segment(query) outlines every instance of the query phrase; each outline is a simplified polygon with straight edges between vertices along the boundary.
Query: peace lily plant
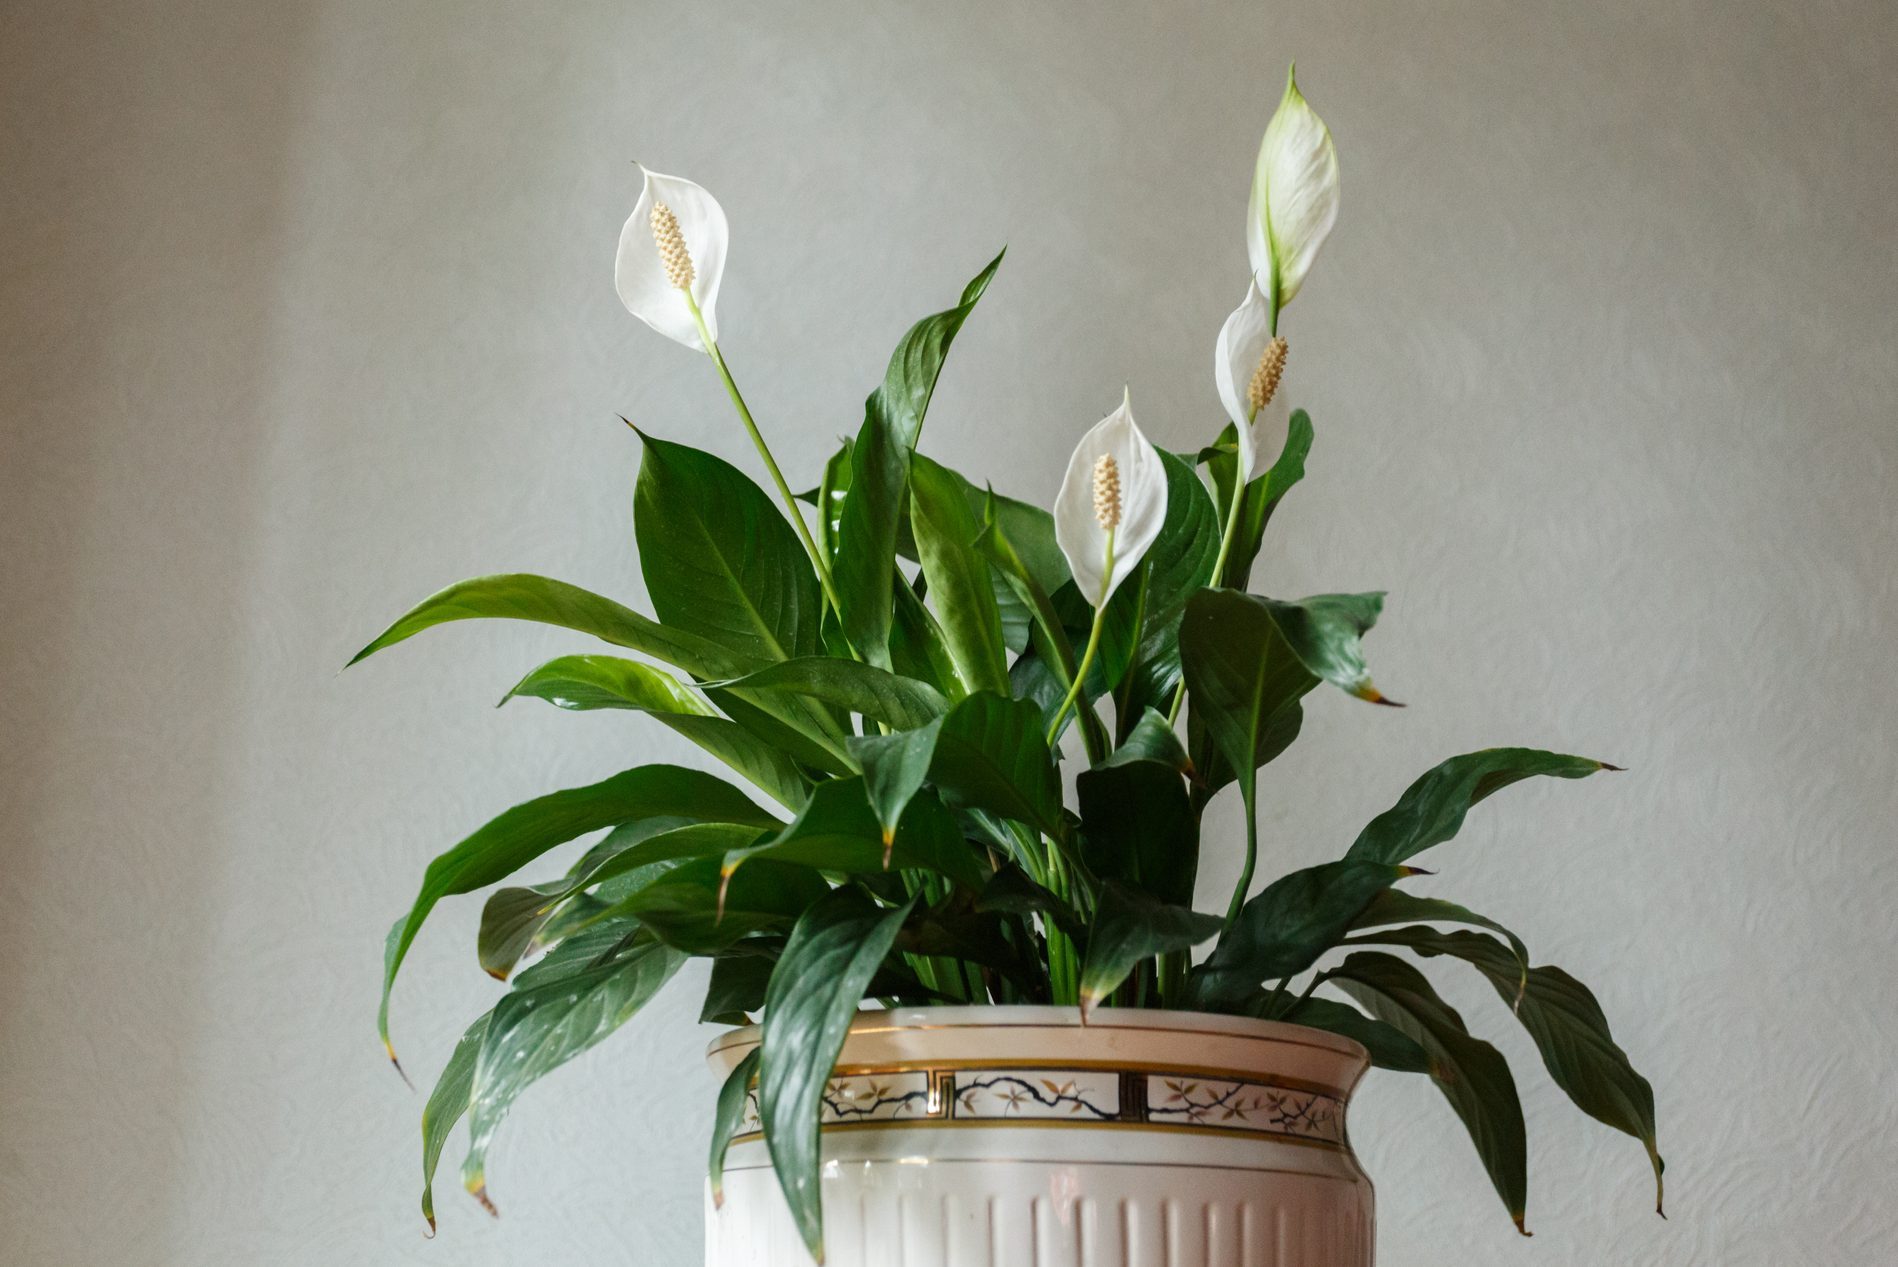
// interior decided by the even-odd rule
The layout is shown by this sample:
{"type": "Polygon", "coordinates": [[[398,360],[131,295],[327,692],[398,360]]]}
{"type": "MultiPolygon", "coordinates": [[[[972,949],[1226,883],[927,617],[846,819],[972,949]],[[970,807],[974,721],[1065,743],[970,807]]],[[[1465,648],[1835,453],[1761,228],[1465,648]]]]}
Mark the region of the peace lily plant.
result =
{"type": "Polygon", "coordinates": [[[424,1214],[434,1227],[432,1179],[451,1127],[470,1119],[463,1183],[485,1205],[488,1150],[521,1090],[627,1022],[693,956],[711,961],[701,1019],[735,1026],[762,1016],[762,1044],[719,1093],[709,1164],[713,1191],[754,1079],[765,1138],[785,1195],[812,1252],[820,1255],[819,1101],[852,1017],[863,1006],[968,1002],[1184,1009],[1297,1022],[1357,1039],[1379,1068],[1424,1075],[1447,1096],[1519,1229],[1526,1203],[1524,1119],[1508,1065],[1397,951],[1462,961],[1491,984],[1577,1107],[1644,1143],[1660,1190],[1652,1092],[1617,1044],[1592,993],[1492,919],[1411,886],[1418,854],[1451,840],[1476,802],[1534,775],[1572,780],[1613,768],[1598,760],[1520,747],[1455,755],[1417,780],[1333,861],[1282,875],[1256,891],[1258,774],[1298,737],[1306,696],[1323,685],[1378,704],[1361,643],[1383,606],[1381,593],[1339,593],[1289,600],[1248,592],[1266,527],[1303,472],[1314,429],[1304,411],[1285,412],[1288,342],[1279,330],[1338,215],[1338,163],[1330,134],[1289,79],[1258,156],[1246,224],[1246,293],[1215,339],[1214,384],[1227,426],[1196,453],[1158,448],[1136,422],[1131,395],[1080,437],[1051,513],[945,467],[920,449],[925,413],[949,347],[993,278],[1001,257],[901,339],[857,433],[828,460],[814,489],[794,495],[734,379],[717,337],[729,224],[713,195],[691,181],[650,171],[618,245],[617,290],[634,317],[710,359],[769,478],[776,499],[720,457],[643,431],[633,521],[653,616],[535,574],[482,576],[430,596],[368,645],[358,660],[449,620],[504,618],[558,625],[639,655],[568,654],[532,670],[502,698],[647,713],[730,767],[733,778],[654,763],[510,808],[434,860],[387,941],[381,1026],[402,960],[436,902],[505,881],[560,844],[603,832],[564,874],[491,892],[480,920],[479,963],[510,987],[457,1044],[423,1111],[424,1214]],[[1244,802],[1246,833],[1239,883],[1215,912],[1194,909],[1204,810],[1229,785],[1244,802]]]}

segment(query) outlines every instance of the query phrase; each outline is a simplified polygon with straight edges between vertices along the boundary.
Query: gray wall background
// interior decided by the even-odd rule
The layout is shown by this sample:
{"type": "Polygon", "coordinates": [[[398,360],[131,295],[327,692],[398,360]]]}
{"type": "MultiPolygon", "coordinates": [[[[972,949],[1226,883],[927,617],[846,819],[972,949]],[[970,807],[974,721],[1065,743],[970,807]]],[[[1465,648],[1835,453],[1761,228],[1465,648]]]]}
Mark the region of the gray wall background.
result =
{"type": "MultiPolygon", "coordinates": [[[[1898,11],[1884,1],[1203,5],[17,2],[0,6],[0,590],[5,596],[0,762],[0,1258],[16,1263],[693,1263],[710,1084],[691,974],[649,1016],[524,1099],[489,1172],[504,1218],[492,1223],[447,1183],[442,1237],[425,1243],[416,1211],[418,1099],[385,1068],[372,1027],[381,938],[435,851],[514,800],[689,750],[634,718],[491,704],[524,669],[577,640],[524,627],[459,625],[337,677],[346,655],[412,600],[464,574],[533,568],[644,603],[628,519],[636,447],[614,414],[756,466],[707,365],[628,318],[611,291],[611,251],[642,160],[713,188],[735,226],[721,315],[729,354],[788,467],[805,479],[859,412],[896,336],[1008,242],[1010,258],[955,353],[925,439],[933,454],[1027,498],[1051,499],[1070,444],[1128,385],[1155,439],[1185,448],[1215,427],[1211,339],[1244,284],[1241,218],[1252,153],[1293,55],[1343,154],[1344,217],[1288,323],[1294,394],[1319,427],[1310,477],[1279,519],[1257,585],[1274,593],[1389,586],[1373,659],[1403,714],[1327,696],[1266,784],[1267,866],[1322,860],[1441,756],[1494,742],[1560,746],[1631,766],[1616,778],[1513,791],[1483,807],[1431,886],[1501,918],[1594,987],[1658,1095],[1673,1219],[1654,1219],[1639,1146],[1573,1113],[1485,988],[1435,973],[1518,1063],[1532,1130],[1530,1241],[1516,1238],[1448,1110],[1425,1085],[1374,1075],[1353,1124],[1381,1195],[1381,1263],[1867,1263],[1898,1255],[1894,814],[1898,814],[1893,491],[1898,11]]],[[[422,939],[396,997],[397,1042],[423,1080],[494,989],[471,961],[477,902],[446,906],[422,939]]],[[[1223,805],[1212,834],[1237,851],[1237,814],[1223,805]]]]}

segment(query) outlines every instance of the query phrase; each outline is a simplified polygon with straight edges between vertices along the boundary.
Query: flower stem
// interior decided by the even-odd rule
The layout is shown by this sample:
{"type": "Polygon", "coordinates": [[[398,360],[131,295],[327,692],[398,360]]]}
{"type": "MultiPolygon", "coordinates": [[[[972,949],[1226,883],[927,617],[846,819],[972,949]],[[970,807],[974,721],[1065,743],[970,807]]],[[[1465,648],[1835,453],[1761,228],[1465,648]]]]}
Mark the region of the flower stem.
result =
{"type": "Polygon", "coordinates": [[[1101,592],[1095,606],[1094,616],[1088,640],[1069,689],[1052,719],[1047,734],[1047,744],[1052,749],[1058,740],[1062,723],[1070,707],[1074,705],[1083,689],[1087,674],[1098,649],[1113,574],[1116,529],[1108,528],[1106,538],[1101,592]]]}
{"type": "Polygon", "coordinates": [[[842,612],[828,566],[812,535],[795,498],[735,382],[716,342],[712,337],[696,302],[689,290],[682,289],[705,350],[711,358],[737,412],[746,428],[778,491],[816,571],[819,580],[832,608],[842,612]]]}
{"type": "MultiPolygon", "coordinates": [[[[1241,478],[1241,474],[1235,465],[1234,483],[1220,545],[1212,573],[1211,583],[1215,588],[1221,585],[1225,568],[1235,537],[1241,510],[1246,499],[1247,485],[1241,478]]],[[[1185,696],[1186,686],[1184,675],[1182,675],[1168,713],[1168,724],[1176,722],[1185,696]]],[[[1258,414],[1255,409],[1248,421],[1248,427],[1258,414]]]]}

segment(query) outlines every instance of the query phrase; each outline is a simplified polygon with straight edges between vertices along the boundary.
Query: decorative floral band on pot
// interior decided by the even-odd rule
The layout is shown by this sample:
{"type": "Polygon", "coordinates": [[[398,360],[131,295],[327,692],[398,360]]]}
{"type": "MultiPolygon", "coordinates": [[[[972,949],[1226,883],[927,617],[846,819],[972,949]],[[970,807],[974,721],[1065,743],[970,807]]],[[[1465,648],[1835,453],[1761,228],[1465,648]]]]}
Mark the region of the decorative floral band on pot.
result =
{"type": "MultiPolygon", "coordinates": [[[[1101,1008],[1083,1026],[1078,1009],[1022,1006],[903,1009],[858,1014],[823,1093],[821,1190],[829,1267],[1369,1267],[1373,1254],[1372,1192],[1345,1134],[1345,1109],[1369,1056],[1353,1041],[1303,1026],[1184,1012],[1101,1008]]],[[[708,1204],[706,1267],[784,1267],[812,1261],[771,1168],[751,1092],[724,1165],[722,1201],[708,1204]]],[[[714,1041],[708,1057],[723,1077],[739,1067],[760,1042],[756,1026],[714,1041]]]]}

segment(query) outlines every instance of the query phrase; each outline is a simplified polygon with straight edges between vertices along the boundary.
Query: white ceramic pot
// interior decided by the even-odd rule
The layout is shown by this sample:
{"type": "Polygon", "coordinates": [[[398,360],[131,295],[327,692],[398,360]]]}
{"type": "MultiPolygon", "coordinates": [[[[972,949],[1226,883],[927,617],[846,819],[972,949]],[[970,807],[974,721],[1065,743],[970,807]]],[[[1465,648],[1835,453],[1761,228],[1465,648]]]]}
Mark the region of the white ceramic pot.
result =
{"type": "MultiPolygon", "coordinates": [[[[953,1007],[862,1012],[853,1024],[825,1099],[821,1182],[828,1267],[1369,1267],[1373,1260],[1373,1191],[1350,1149],[1343,1122],[1349,1095],[1369,1064],[1364,1048],[1347,1039],[1299,1026],[1193,1013],[1100,1009],[1083,1025],[1075,1008],[953,1007]]],[[[756,1122],[755,1105],[727,1159],[724,1208],[707,1207],[706,1267],[803,1267],[810,1263],[778,1187],[756,1122]]],[[[719,1038],[708,1055],[722,1077],[760,1040],[755,1027],[719,1038]]]]}

